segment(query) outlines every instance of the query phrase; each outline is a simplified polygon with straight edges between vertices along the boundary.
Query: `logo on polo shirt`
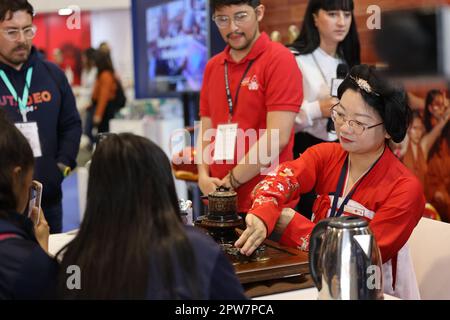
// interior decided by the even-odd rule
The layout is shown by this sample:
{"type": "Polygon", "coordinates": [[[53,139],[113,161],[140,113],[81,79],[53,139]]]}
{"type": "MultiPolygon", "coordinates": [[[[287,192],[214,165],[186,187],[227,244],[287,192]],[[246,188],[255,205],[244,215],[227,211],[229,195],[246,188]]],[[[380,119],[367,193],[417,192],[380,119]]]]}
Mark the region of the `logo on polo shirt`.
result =
{"type": "Polygon", "coordinates": [[[248,86],[248,89],[253,91],[257,91],[259,88],[259,86],[256,75],[254,75],[251,80],[248,86]]]}
{"type": "Polygon", "coordinates": [[[242,81],[241,86],[247,86],[249,90],[254,91],[260,90],[259,89],[259,85],[256,74],[252,77],[248,77],[242,81]]]}

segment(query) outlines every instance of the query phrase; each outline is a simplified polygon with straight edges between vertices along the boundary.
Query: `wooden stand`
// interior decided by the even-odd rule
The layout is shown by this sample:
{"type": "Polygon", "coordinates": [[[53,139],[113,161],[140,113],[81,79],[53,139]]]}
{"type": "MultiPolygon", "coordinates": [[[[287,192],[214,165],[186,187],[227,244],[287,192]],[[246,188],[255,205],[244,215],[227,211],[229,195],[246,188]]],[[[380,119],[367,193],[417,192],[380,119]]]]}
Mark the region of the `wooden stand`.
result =
{"type": "Polygon", "coordinates": [[[263,256],[269,258],[261,261],[252,261],[241,263],[236,263],[234,256],[227,255],[233,263],[237,275],[243,285],[247,295],[253,297],[283,292],[305,288],[313,287],[314,283],[309,275],[308,253],[299,250],[282,246],[270,240],[265,240],[264,244],[266,248],[265,252],[263,256]]]}
{"type": "Polygon", "coordinates": [[[232,226],[227,225],[223,226],[210,225],[209,221],[203,218],[196,221],[196,226],[212,236],[221,247],[235,268],[236,273],[246,292],[249,297],[254,297],[300,289],[306,288],[315,286],[309,274],[308,253],[299,250],[282,246],[276,242],[266,239],[260,247],[249,257],[240,254],[238,249],[233,246],[234,242],[243,231],[239,229],[235,229],[236,225],[232,226]],[[227,236],[222,236],[217,230],[227,233],[227,236]]]}

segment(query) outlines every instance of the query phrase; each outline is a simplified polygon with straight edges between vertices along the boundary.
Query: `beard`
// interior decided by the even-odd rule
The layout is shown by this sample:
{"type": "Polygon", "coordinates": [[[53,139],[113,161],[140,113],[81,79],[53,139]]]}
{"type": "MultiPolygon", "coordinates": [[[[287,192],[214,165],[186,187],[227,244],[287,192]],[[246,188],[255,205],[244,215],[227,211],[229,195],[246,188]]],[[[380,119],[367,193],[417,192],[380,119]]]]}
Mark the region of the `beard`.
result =
{"type": "Polygon", "coordinates": [[[249,48],[252,44],[253,43],[255,38],[256,38],[257,31],[256,29],[251,39],[247,39],[247,37],[245,33],[241,32],[233,32],[226,35],[227,39],[228,39],[233,35],[239,35],[244,37],[245,41],[245,43],[239,46],[234,46],[230,43],[229,39],[227,42],[233,50],[237,50],[237,51],[241,50],[245,50],[249,48]]]}
{"type": "Polygon", "coordinates": [[[16,66],[25,63],[28,59],[31,52],[31,45],[24,44],[20,44],[13,49],[6,55],[2,53],[0,53],[0,54],[4,61],[5,61],[9,64],[16,66]],[[18,52],[21,51],[20,53],[18,52]]]}

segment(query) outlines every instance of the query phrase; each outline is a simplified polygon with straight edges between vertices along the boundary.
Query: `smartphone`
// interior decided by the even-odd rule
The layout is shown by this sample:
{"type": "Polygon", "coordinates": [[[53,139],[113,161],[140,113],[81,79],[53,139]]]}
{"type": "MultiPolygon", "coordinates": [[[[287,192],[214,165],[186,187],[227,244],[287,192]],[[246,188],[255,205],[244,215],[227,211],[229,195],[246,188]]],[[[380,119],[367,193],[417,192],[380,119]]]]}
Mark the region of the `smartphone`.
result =
{"type": "Polygon", "coordinates": [[[41,207],[41,203],[43,186],[39,181],[33,180],[32,185],[30,189],[29,201],[28,208],[28,217],[31,218],[32,208],[37,207],[39,211],[39,214],[36,222],[35,225],[38,225],[39,223],[41,207]]]}

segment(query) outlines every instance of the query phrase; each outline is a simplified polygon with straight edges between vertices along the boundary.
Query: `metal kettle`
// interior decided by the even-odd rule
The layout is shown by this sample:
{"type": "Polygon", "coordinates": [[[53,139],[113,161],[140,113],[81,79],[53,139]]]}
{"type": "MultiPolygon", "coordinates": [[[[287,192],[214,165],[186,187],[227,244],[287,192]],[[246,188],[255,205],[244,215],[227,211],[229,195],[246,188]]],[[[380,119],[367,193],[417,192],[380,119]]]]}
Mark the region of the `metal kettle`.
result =
{"type": "Polygon", "coordinates": [[[329,300],[368,300],[383,299],[382,271],[381,254],[367,221],[357,217],[347,216],[321,220],[312,231],[310,240],[309,261],[311,274],[319,292],[318,299],[329,300]]]}

